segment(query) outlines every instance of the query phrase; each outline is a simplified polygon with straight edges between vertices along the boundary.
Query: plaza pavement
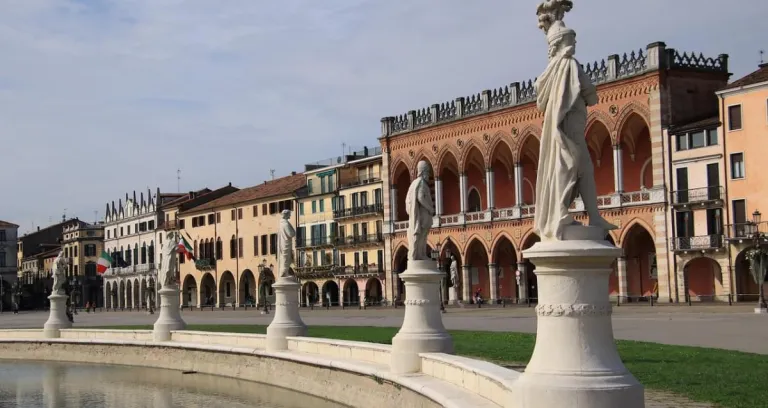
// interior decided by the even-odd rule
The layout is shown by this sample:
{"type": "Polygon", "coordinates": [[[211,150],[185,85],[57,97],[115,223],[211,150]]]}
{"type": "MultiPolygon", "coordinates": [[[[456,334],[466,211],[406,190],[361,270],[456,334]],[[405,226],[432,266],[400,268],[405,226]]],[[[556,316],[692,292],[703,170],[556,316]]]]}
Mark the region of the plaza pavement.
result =
{"type": "MultiPolygon", "coordinates": [[[[768,354],[768,316],[754,314],[752,304],[733,306],[708,305],[680,306],[628,306],[614,307],[613,324],[615,337],[619,339],[647,341],[667,344],[696,346],[736,350],[764,354],[768,354]]],[[[535,311],[533,307],[516,306],[504,308],[451,308],[443,315],[445,326],[452,330],[505,331],[534,333],[536,329],[535,311]]],[[[399,327],[402,322],[404,308],[372,308],[365,310],[336,308],[329,310],[317,308],[313,310],[302,309],[301,314],[306,324],[320,326],[362,326],[399,327]]],[[[207,310],[182,311],[183,317],[188,324],[244,324],[269,325],[273,315],[263,315],[257,310],[207,310]]],[[[80,312],[75,318],[75,327],[92,326],[145,325],[153,324],[158,315],[149,315],[144,312],[105,312],[89,313],[80,312]]],[[[7,312],[0,315],[0,327],[8,329],[42,327],[48,316],[47,312],[22,312],[16,316],[7,312]]]]}

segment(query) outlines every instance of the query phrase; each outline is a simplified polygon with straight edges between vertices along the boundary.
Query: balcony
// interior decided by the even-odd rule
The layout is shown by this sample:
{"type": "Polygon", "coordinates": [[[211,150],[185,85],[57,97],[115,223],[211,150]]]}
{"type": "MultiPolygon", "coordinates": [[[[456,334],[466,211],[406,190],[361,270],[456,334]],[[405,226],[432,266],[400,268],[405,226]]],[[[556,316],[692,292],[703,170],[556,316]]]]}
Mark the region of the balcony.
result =
{"type": "Polygon", "coordinates": [[[383,214],[384,210],[384,207],[382,203],[369,205],[349,208],[345,209],[335,210],[334,213],[334,218],[339,219],[355,217],[359,217],[376,214],[383,214]]]}
{"type": "Polygon", "coordinates": [[[195,262],[195,268],[200,271],[207,271],[215,269],[216,261],[215,259],[208,259],[205,258],[201,259],[197,259],[195,262]]]}
{"type": "Polygon", "coordinates": [[[307,265],[301,266],[296,268],[296,276],[300,279],[327,278],[332,276],[334,270],[338,267],[334,264],[326,264],[317,266],[307,265]]]}
{"type": "Polygon", "coordinates": [[[378,265],[373,263],[366,265],[356,265],[338,266],[333,269],[333,274],[337,277],[372,276],[376,276],[384,273],[383,265],[378,265]]]}
{"type": "Polygon", "coordinates": [[[761,222],[757,223],[751,222],[747,222],[743,223],[739,223],[726,226],[728,233],[727,239],[732,240],[753,240],[756,235],[764,239],[768,234],[768,222],[761,222]]]}
{"type": "Polygon", "coordinates": [[[699,251],[707,251],[721,249],[723,246],[723,235],[705,235],[707,236],[685,237],[674,237],[671,246],[672,251],[678,252],[699,251]]]}
{"type": "Polygon", "coordinates": [[[153,263],[146,264],[134,265],[122,267],[115,267],[107,269],[104,275],[109,276],[131,276],[138,275],[155,274],[157,267],[157,265],[153,263]]]}
{"type": "Polygon", "coordinates": [[[325,247],[333,247],[336,241],[336,237],[317,237],[311,238],[304,240],[297,240],[296,244],[297,248],[307,249],[325,247]]]}
{"type": "Polygon", "coordinates": [[[175,220],[162,221],[158,227],[159,229],[170,230],[175,230],[179,229],[179,224],[178,220],[173,219],[175,220]]]}
{"type": "Polygon", "coordinates": [[[373,244],[379,244],[384,243],[383,234],[379,233],[380,234],[359,235],[355,235],[344,237],[340,237],[336,238],[336,245],[341,247],[342,246],[368,245],[373,244]]]}
{"type": "Polygon", "coordinates": [[[674,206],[690,206],[688,205],[715,206],[720,207],[723,205],[724,189],[722,186],[714,186],[708,187],[675,191],[672,194],[671,201],[674,206]]]}
{"type": "Polygon", "coordinates": [[[343,178],[340,183],[340,188],[349,188],[364,185],[373,184],[381,182],[381,177],[379,173],[376,172],[372,174],[363,174],[353,177],[343,178]]]}

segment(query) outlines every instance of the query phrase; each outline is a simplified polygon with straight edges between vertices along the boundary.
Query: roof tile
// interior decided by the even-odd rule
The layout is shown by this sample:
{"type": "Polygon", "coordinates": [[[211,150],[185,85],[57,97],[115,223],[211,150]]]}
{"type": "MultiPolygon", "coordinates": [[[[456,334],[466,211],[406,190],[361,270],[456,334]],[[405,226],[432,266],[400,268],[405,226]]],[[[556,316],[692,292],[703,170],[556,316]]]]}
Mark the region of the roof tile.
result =
{"type": "Polygon", "coordinates": [[[193,208],[184,212],[197,212],[201,210],[206,210],[255,200],[268,198],[293,193],[306,185],[306,177],[302,174],[295,174],[270,181],[254,186],[246,188],[240,190],[204,204],[193,208]]]}

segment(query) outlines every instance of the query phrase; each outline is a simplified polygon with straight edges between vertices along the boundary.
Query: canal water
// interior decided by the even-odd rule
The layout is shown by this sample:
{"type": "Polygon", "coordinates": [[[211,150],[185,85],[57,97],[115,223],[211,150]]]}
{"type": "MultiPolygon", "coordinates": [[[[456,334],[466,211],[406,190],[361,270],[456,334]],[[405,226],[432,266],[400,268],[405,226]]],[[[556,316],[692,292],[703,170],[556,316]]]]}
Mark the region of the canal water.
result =
{"type": "Polygon", "coordinates": [[[0,360],[0,408],[100,408],[104,407],[115,408],[263,408],[349,408],[327,400],[286,389],[238,379],[160,369],[120,366],[49,362],[0,360]]]}

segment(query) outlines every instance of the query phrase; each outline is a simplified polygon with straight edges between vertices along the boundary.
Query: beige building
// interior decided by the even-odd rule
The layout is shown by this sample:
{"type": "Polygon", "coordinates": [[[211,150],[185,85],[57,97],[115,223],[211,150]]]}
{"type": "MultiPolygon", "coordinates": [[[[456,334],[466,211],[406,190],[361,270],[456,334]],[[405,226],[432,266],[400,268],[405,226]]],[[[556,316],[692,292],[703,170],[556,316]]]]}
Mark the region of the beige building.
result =
{"type": "Polygon", "coordinates": [[[70,284],[74,284],[75,294],[75,302],[79,306],[95,302],[99,305],[103,304],[102,283],[102,278],[97,272],[97,263],[103,249],[104,233],[103,223],[91,224],[76,220],[64,224],[62,234],[61,244],[65,257],[69,259],[69,266],[68,277],[70,284]]]}
{"type": "Polygon", "coordinates": [[[384,277],[385,271],[383,229],[383,195],[381,177],[382,154],[379,149],[365,149],[332,161],[332,165],[308,165],[305,174],[307,178],[307,190],[299,200],[299,217],[297,235],[299,274],[302,281],[302,304],[323,304],[357,306],[366,300],[370,305],[384,300],[384,277]]]}
{"type": "Polygon", "coordinates": [[[182,284],[182,305],[189,307],[217,306],[222,307],[253,305],[264,300],[274,303],[274,294],[271,286],[275,279],[277,260],[277,233],[281,212],[294,209],[296,193],[305,186],[305,176],[294,174],[236,191],[199,205],[187,204],[176,210],[179,230],[193,247],[196,261],[180,259],[180,280],[182,284]]]}

